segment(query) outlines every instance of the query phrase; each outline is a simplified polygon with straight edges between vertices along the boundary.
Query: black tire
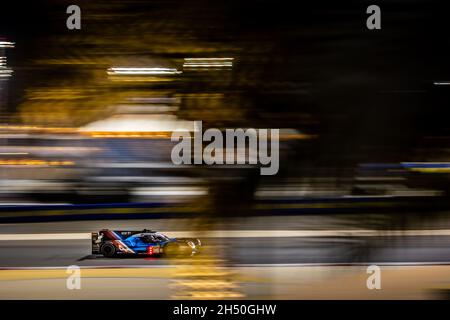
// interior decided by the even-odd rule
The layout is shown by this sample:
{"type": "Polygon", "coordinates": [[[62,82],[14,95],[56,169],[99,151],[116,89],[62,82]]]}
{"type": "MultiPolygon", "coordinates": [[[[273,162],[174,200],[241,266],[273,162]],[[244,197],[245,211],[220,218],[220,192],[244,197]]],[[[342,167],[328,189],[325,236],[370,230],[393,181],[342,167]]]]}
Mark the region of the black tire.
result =
{"type": "Polygon", "coordinates": [[[111,243],[106,243],[102,245],[101,250],[100,250],[103,256],[108,257],[112,257],[116,254],[116,250],[115,246],[111,243]]]}

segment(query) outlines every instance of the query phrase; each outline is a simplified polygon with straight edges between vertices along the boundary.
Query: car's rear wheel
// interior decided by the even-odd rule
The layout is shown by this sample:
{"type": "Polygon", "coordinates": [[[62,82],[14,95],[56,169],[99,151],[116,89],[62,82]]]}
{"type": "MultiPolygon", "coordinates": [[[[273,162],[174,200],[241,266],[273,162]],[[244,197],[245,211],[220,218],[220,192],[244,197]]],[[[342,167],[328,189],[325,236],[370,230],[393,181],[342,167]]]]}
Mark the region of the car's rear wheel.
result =
{"type": "Polygon", "coordinates": [[[101,248],[101,253],[106,257],[113,257],[115,255],[116,251],[116,250],[115,246],[111,243],[105,243],[101,248]]]}

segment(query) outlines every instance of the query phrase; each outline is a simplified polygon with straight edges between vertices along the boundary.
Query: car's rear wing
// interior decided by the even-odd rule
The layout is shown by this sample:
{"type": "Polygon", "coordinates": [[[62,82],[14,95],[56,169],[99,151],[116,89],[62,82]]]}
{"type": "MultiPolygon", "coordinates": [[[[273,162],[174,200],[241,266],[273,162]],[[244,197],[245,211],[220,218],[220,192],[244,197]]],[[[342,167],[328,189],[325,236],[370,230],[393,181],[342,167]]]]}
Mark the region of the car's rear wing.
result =
{"type": "Polygon", "coordinates": [[[100,247],[102,240],[102,235],[98,235],[100,234],[96,232],[92,232],[94,233],[91,233],[91,240],[92,250],[92,254],[99,254],[100,252],[100,247]]]}

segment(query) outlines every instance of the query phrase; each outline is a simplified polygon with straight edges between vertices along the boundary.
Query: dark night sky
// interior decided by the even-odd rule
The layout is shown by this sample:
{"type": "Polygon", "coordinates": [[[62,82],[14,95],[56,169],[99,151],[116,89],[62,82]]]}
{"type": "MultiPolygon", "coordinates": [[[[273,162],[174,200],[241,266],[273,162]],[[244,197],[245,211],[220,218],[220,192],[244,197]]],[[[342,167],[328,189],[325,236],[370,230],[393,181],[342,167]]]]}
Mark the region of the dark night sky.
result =
{"type": "MultiPolygon", "coordinates": [[[[119,15],[128,11],[140,12],[143,16],[163,22],[179,18],[166,13],[173,7],[185,7],[187,18],[192,20],[192,31],[196,37],[212,41],[233,42],[253,47],[274,44],[274,51],[282,57],[287,68],[283,68],[283,62],[269,74],[287,81],[291,78],[295,81],[304,80],[326,79],[333,82],[347,75],[342,81],[370,82],[382,85],[391,82],[402,84],[425,81],[447,77],[450,36],[449,38],[445,1],[409,1],[377,1],[382,9],[382,31],[370,31],[365,28],[365,8],[373,1],[275,1],[271,0],[243,1],[122,1],[109,1],[110,12],[119,15]],[[117,10],[113,4],[129,4],[117,10]]],[[[31,58],[46,48],[39,47],[40,40],[60,34],[69,34],[65,27],[65,9],[71,1],[4,1],[0,14],[0,35],[13,39],[17,44],[17,66],[22,63],[22,59],[31,58]]],[[[93,25],[85,21],[81,33],[93,25]]],[[[83,1],[79,1],[83,15],[90,15],[83,8],[83,1]]]]}
{"type": "MultiPolygon", "coordinates": [[[[302,112],[308,112],[319,120],[320,128],[311,128],[330,138],[322,140],[324,144],[346,140],[349,145],[360,145],[362,140],[385,145],[390,143],[408,146],[417,142],[418,137],[427,134],[447,134],[450,128],[447,124],[449,89],[432,87],[433,81],[450,80],[450,27],[448,21],[448,1],[416,0],[353,1],[283,1],[267,0],[245,1],[238,0],[120,1],[100,1],[106,13],[118,18],[117,33],[126,30],[126,20],[120,14],[137,13],[141,18],[159,22],[161,34],[183,31],[190,22],[189,35],[202,41],[235,45],[241,49],[239,75],[245,76],[255,70],[261,83],[268,84],[265,88],[255,85],[243,88],[259,109],[279,114],[278,123],[268,123],[274,126],[289,124],[290,115],[302,104],[302,112]],[[378,4],[382,11],[382,30],[370,31],[365,27],[366,9],[369,4],[378,4]],[[183,28],[165,27],[168,21],[176,26],[179,19],[183,28]],[[177,14],[171,14],[173,8],[177,8],[177,14]],[[291,90],[286,90],[286,84],[291,84],[291,90]],[[306,93],[299,89],[306,87],[306,93]]],[[[97,26],[93,13],[83,9],[83,1],[3,1],[0,15],[0,36],[6,36],[18,44],[11,58],[14,67],[19,68],[38,56],[46,53],[46,48],[40,44],[43,39],[50,39],[56,35],[71,35],[65,27],[65,8],[71,4],[79,4],[84,15],[82,34],[97,26]]],[[[15,86],[15,96],[19,99],[32,74],[28,73],[15,86]]],[[[116,23],[114,18],[109,23],[116,23]]]]}

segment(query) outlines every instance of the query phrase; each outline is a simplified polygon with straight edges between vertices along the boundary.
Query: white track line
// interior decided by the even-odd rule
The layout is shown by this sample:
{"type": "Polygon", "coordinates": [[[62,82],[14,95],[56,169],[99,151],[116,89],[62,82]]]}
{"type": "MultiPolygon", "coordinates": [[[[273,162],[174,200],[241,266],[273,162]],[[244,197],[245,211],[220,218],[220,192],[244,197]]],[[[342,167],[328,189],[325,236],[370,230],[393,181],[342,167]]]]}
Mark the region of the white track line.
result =
{"type": "MultiPolygon", "coordinates": [[[[387,236],[395,237],[402,236],[450,236],[450,229],[432,230],[380,230],[358,229],[350,229],[346,230],[224,230],[212,231],[204,233],[200,233],[193,231],[187,231],[161,232],[175,238],[188,237],[217,238],[278,238],[301,237],[364,237],[387,236]]],[[[38,240],[87,240],[91,239],[91,233],[47,233],[45,234],[0,234],[0,241],[38,240]]]]}
{"type": "Polygon", "coordinates": [[[46,234],[0,234],[0,241],[6,241],[27,240],[87,240],[91,239],[91,233],[48,233],[46,234]]]}

